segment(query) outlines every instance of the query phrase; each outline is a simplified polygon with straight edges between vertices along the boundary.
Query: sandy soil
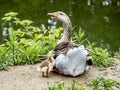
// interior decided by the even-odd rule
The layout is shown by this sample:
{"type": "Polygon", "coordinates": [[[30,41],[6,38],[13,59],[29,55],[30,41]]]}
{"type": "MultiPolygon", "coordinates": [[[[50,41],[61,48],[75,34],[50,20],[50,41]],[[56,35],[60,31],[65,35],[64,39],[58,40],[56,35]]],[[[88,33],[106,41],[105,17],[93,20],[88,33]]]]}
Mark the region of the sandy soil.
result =
{"type": "MultiPolygon", "coordinates": [[[[78,81],[78,85],[84,84],[91,81],[91,80],[100,75],[102,75],[106,77],[107,78],[113,79],[115,80],[119,80],[120,82],[120,63],[118,65],[110,67],[103,69],[98,68],[94,66],[91,66],[91,69],[83,74],[84,75],[81,75],[77,77],[73,77],[60,75],[53,72],[50,73],[50,77],[48,78],[41,77],[41,74],[38,72],[37,72],[36,68],[38,64],[34,65],[29,65],[19,66],[9,67],[11,68],[7,71],[0,71],[0,90],[41,90],[43,88],[48,87],[47,83],[50,82],[51,84],[55,84],[55,83],[60,81],[64,81],[66,85],[72,84],[70,83],[74,80],[78,81]]],[[[120,88],[116,88],[116,90],[120,90],[120,88]]],[[[119,63],[120,61],[120,60],[117,60],[119,63]]]]}

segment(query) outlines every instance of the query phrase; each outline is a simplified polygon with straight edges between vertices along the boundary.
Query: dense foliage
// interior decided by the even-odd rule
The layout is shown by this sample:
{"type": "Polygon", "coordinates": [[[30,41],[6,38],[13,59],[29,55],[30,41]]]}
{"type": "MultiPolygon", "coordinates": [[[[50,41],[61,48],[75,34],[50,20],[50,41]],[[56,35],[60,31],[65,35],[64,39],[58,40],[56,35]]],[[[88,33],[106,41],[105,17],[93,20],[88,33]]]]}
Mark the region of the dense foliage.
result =
{"type": "Polygon", "coordinates": [[[91,43],[93,44],[90,44],[87,46],[90,50],[90,54],[93,58],[93,64],[97,66],[103,67],[112,66],[110,65],[115,65],[116,64],[113,60],[113,59],[110,54],[109,54],[107,49],[103,49],[99,47],[95,47],[95,43],[91,43]]]}
{"type": "Polygon", "coordinates": [[[44,30],[44,31],[39,29],[39,28],[32,25],[32,21],[28,20],[21,20],[15,16],[17,16],[17,13],[11,12],[6,14],[5,15],[2,19],[5,25],[4,29],[5,28],[7,28],[8,32],[5,39],[5,43],[0,45],[0,69],[5,69],[5,66],[11,65],[24,64],[33,64],[39,57],[37,56],[45,54],[55,46],[58,40],[59,39],[56,39],[60,37],[60,33],[62,30],[62,28],[58,28],[57,30],[44,30]]]}

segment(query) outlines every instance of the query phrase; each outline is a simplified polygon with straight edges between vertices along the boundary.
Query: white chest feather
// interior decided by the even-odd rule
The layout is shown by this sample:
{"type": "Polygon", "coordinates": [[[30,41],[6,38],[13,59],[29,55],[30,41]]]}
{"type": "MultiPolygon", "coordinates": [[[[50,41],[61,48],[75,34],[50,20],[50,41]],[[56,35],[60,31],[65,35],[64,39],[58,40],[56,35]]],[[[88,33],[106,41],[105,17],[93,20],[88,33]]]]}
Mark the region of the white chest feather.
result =
{"type": "Polygon", "coordinates": [[[88,51],[86,50],[85,49],[83,45],[79,46],[78,48],[70,49],[67,53],[66,55],[61,54],[58,56],[57,57],[55,60],[55,67],[59,69],[61,71],[66,75],[76,76],[81,74],[85,71],[86,67],[86,60],[87,62],[86,58],[87,60],[88,51]]]}

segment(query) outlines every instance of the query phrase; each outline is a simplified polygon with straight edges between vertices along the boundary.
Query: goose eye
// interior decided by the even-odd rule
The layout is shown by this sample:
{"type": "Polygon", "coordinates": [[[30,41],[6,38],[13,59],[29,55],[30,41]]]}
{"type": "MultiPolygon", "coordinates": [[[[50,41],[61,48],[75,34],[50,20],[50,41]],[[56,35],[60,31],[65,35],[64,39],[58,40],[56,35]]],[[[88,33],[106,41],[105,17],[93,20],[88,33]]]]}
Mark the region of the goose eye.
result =
{"type": "Polygon", "coordinates": [[[61,12],[60,15],[63,15],[61,12]]]}

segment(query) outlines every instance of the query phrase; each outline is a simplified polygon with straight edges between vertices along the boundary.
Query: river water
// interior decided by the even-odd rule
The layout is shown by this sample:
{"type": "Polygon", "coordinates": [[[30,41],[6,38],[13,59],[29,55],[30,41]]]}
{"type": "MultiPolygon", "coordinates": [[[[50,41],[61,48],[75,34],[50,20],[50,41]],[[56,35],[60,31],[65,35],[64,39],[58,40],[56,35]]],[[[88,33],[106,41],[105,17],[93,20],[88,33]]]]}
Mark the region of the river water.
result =
{"type": "MultiPolygon", "coordinates": [[[[47,15],[48,12],[58,11],[62,11],[66,13],[67,13],[71,20],[74,28],[76,31],[80,29],[84,30],[86,33],[85,32],[85,37],[91,42],[97,42],[97,45],[102,47],[105,48],[109,49],[110,52],[119,52],[120,44],[120,0],[0,0],[0,18],[2,18],[5,13],[13,11],[13,12],[17,12],[19,13],[18,17],[22,19],[28,19],[34,21],[34,24],[38,26],[42,29],[48,28],[48,27],[52,25],[50,23],[49,25],[50,19],[47,15]]],[[[0,19],[0,25],[1,23],[0,30],[0,42],[2,42],[3,33],[2,28],[2,22],[0,19]]],[[[53,26],[56,28],[57,27],[61,26],[61,24],[55,22],[53,26]]]]}

